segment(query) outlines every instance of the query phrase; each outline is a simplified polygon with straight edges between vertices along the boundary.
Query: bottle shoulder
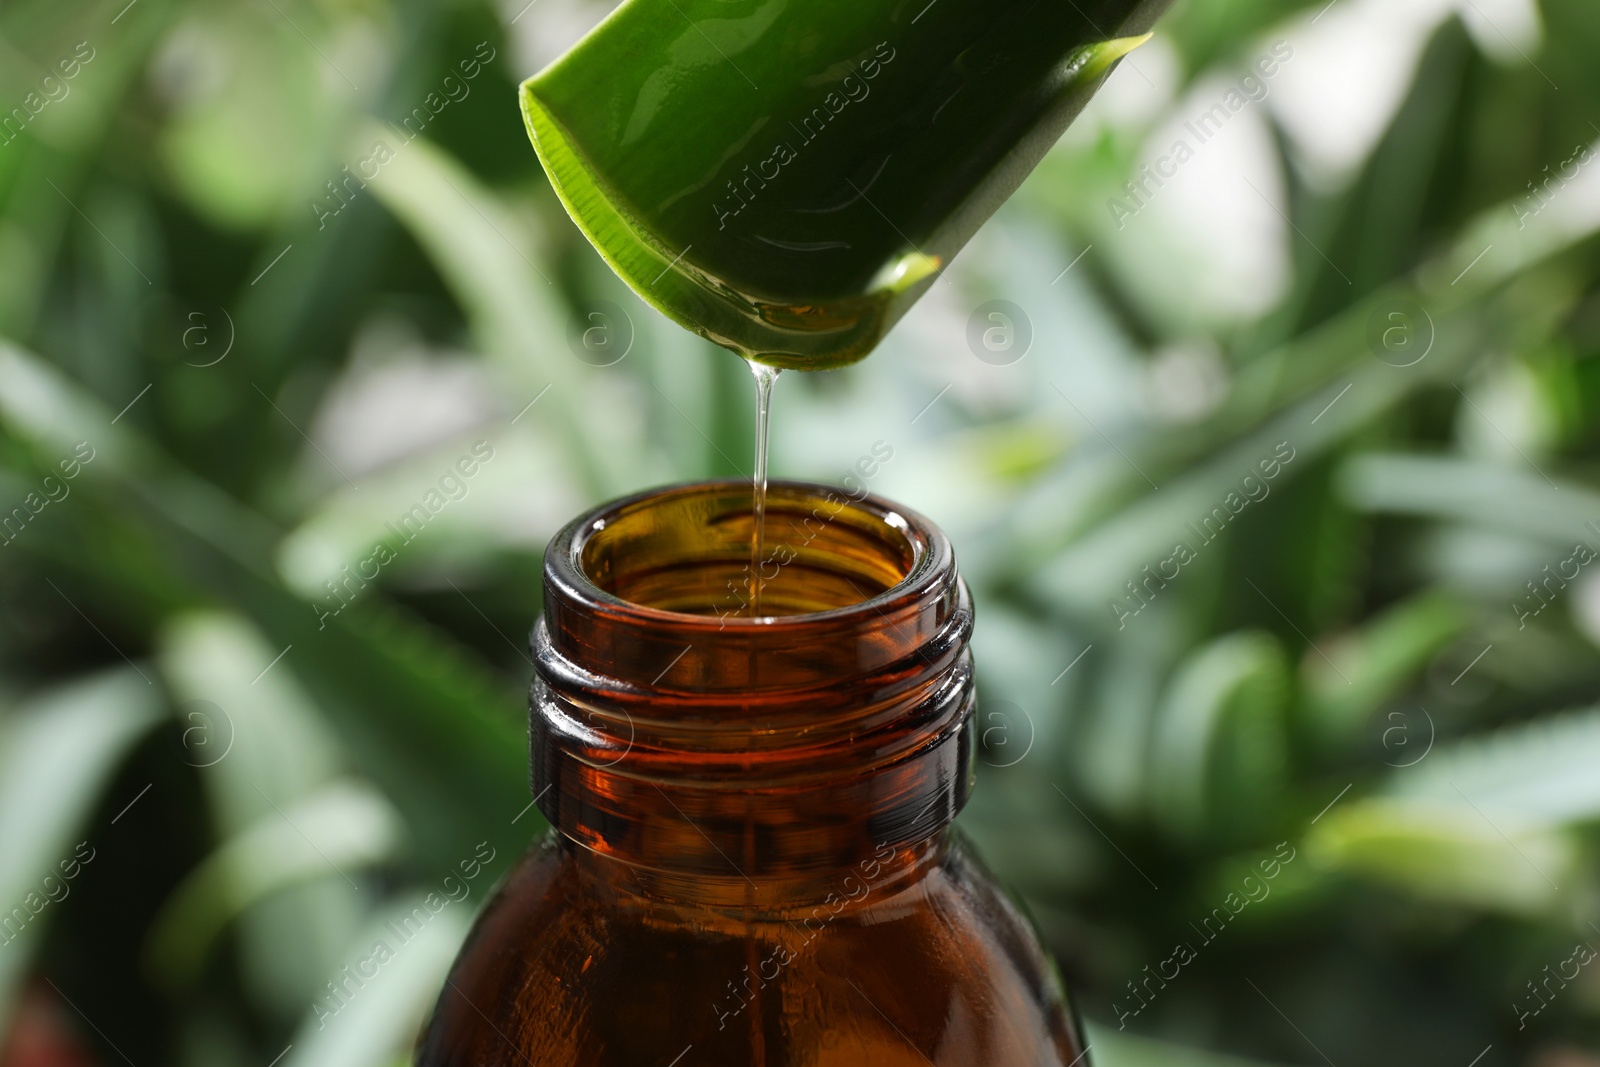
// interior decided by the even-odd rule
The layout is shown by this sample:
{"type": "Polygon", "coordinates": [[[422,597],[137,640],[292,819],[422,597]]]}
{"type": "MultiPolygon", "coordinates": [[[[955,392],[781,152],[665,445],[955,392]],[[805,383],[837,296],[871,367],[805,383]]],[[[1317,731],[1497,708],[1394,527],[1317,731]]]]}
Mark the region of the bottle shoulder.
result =
{"type": "Polygon", "coordinates": [[[586,879],[569,853],[549,842],[524,856],[480,918],[443,993],[418,1065],[500,1061],[457,1058],[464,1040],[482,1044],[481,1054],[507,1053],[511,1044],[538,1063],[628,1064],[669,1060],[687,1045],[720,1052],[711,1062],[780,1064],[899,1063],[1067,1064],[1078,1055],[1057,981],[1025,920],[959,841],[923,877],[875,896],[871,885],[798,914],[731,925],[722,917],[635,900],[609,899],[586,879]]]}

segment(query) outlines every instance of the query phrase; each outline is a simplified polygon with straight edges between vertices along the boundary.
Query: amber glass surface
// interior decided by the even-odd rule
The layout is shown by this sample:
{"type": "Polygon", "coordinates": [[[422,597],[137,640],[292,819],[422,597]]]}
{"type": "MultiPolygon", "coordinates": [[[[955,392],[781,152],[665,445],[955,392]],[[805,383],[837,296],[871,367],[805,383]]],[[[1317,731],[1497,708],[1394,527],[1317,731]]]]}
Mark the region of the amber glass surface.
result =
{"type": "Polygon", "coordinates": [[[531,723],[534,797],[554,829],[516,867],[482,914],[449,977],[417,1054],[420,1067],[511,1065],[621,1067],[1061,1066],[1085,1063],[1056,976],[1025,921],[949,827],[971,789],[974,735],[970,603],[945,536],[917,514],[870,496],[855,499],[821,486],[775,482],[769,494],[760,617],[749,614],[750,487],[745,483],[710,483],[663,489],[607,505],[573,522],[553,540],[545,561],[545,613],[536,629],[531,723]]]}

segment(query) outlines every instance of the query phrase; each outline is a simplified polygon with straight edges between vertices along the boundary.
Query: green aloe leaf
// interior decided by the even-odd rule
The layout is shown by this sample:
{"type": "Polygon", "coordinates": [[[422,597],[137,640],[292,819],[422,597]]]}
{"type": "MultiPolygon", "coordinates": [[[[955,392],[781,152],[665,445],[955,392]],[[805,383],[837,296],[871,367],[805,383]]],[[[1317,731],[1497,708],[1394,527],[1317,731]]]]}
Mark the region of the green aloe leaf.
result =
{"type": "MultiPolygon", "coordinates": [[[[0,839],[6,843],[0,855],[0,916],[0,1039],[6,1035],[16,992],[43,941],[43,933],[60,914],[59,905],[72,894],[71,879],[96,856],[92,843],[76,846],[97,805],[106,802],[105,791],[133,748],[160,720],[164,695],[142,669],[132,666],[88,676],[32,696],[18,706],[6,706],[0,716],[0,839]]],[[[139,797],[112,799],[118,807],[139,797]]]]}
{"type": "Polygon", "coordinates": [[[768,0],[629,0],[575,47],[522,86],[522,109],[536,148],[569,213],[611,266],[645,299],[682,325],[744,355],[777,366],[812,370],[862,359],[995,209],[1011,194],[1092,95],[1116,61],[1138,45],[1168,0],[1101,0],[1083,7],[1019,1],[941,0],[897,4],[836,0],[791,4],[768,0]]]}
{"type": "Polygon", "coordinates": [[[1200,649],[1179,668],[1166,695],[1153,747],[1152,799],[1156,814],[1169,830],[1182,837],[1198,837],[1205,829],[1220,835],[1239,825],[1259,824],[1269,817],[1288,770],[1287,713],[1290,683],[1287,659],[1275,638],[1266,633],[1248,632],[1223,636],[1200,649]]]}
{"type": "MultiPolygon", "coordinates": [[[[419,856],[445,865],[456,860],[458,826],[490,812],[507,814],[486,830],[497,847],[521,847],[539,825],[527,806],[525,705],[437,633],[379,597],[323,625],[313,605],[282,587],[272,563],[277,533],[267,521],[181,468],[43,361],[0,340],[0,435],[46,457],[71,453],[73,441],[92,441],[96,456],[74,483],[74,498],[87,512],[86,529],[113,529],[124,554],[144,550],[137,566],[118,566],[118,557],[80,550],[64,539],[18,538],[18,549],[46,559],[67,573],[81,573],[116,605],[188,607],[220,603],[252,621],[275,650],[294,646],[284,662],[342,735],[361,739],[347,750],[357,770],[377,782],[403,811],[419,856]]],[[[151,620],[141,615],[132,624],[149,627],[151,620]]]]}
{"type": "Polygon", "coordinates": [[[1559,483],[1535,468],[1505,465],[1445,456],[1368,453],[1351,459],[1341,473],[1341,490],[1351,505],[1365,510],[1416,516],[1489,528],[1557,546],[1568,546],[1575,540],[1594,536],[1587,526],[1600,511],[1600,494],[1583,484],[1563,478],[1559,483]],[[1497,501],[1497,507],[1483,508],[1484,499],[1497,501]]]}
{"type": "Polygon", "coordinates": [[[1185,1067],[1273,1067],[1266,1062],[1217,1053],[1136,1035],[1091,1022],[1085,1027],[1097,1067],[1174,1067],[1181,1064],[1185,1067]]]}
{"type": "MultiPolygon", "coordinates": [[[[347,761],[337,736],[298,681],[293,663],[274,663],[283,646],[275,646],[245,618],[231,612],[201,611],[174,615],[158,635],[159,664],[175,700],[185,761],[196,767],[204,785],[216,834],[225,843],[249,837],[278,845],[251,849],[255,868],[232,861],[202,865],[219,868],[207,884],[233,890],[234,896],[213,892],[201,900],[238,900],[252,904],[237,927],[242,978],[260,999],[291,1011],[336,965],[337,936],[365,901],[356,887],[338,875],[355,865],[339,854],[352,848],[341,840],[319,839],[322,859],[295,827],[305,825],[307,837],[337,831],[343,824],[336,814],[315,807],[315,817],[289,814],[316,792],[329,790],[347,761]],[[276,879],[289,890],[272,895],[247,892],[245,885],[276,879]],[[299,866],[323,877],[295,876],[294,849],[301,849],[299,866]],[[285,833],[289,852],[280,844],[285,833]]],[[[198,906],[194,893],[178,895],[185,900],[173,925],[194,936],[192,962],[200,965],[209,935],[233,914],[227,908],[198,906]],[[213,927],[200,920],[209,914],[218,917],[213,927]]],[[[163,975],[178,982],[192,976],[176,964],[163,975]]],[[[359,839],[367,854],[384,851],[368,844],[377,832],[359,839]]]]}
{"type": "MultiPolygon", "coordinates": [[[[526,232],[504,202],[447,152],[421,139],[395,158],[371,188],[420,243],[466,313],[486,355],[491,358],[517,409],[548,387],[570,396],[583,388],[578,369],[564,352],[552,358],[547,348],[535,347],[536,360],[528,359],[530,339],[559,336],[565,312],[551,284],[535,264],[536,251],[527,246],[526,232]]],[[[566,459],[576,481],[598,500],[619,490],[606,482],[594,458],[603,452],[593,432],[568,405],[553,404],[545,409],[566,446],[566,459]]],[[[381,128],[369,127],[356,143],[379,143],[386,137],[381,128]]]]}
{"type": "Polygon", "coordinates": [[[1314,864],[1325,870],[1348,872],[1407,891],[1425,899],[1478,909],[1526,915],[1550,912],[1582,896],[1589,884],[1578,843],[1571,833],[1500,814],[1496,820],[1459,802],[1435,803],[1380,798],[1347,804],[1327,814],[1306,838],[1306,849],[1314,864]]]}
{"type": "Polygon", "coordinates": [[[1577,830],[1600,819],[1600,784],[1592,771],[1600,752],[1600,713],[1591,708],[1558,717],[1517,726],[1443,747],[1394,775],[1380,794],[1330,810],[1307,837],[1306,845],[1318,865],[1364,875],[1431,899],[1514,913],[1550,912],[1593,892],[1592,856],[1577,830]]]}
{"type": "MultiPolygon", "coordinates": [[[[1467,607],[1449,594],[1430,591],[1391,607],[1354,632],[1326,646],[1326,661],[1319,655],[1307,658],[1305,668],[1307,725],[1318,743],[1347,747],[1359,741],[1363,729],[1385,702],[1394,698],[1422,672],[1428,660],[1461,633],[1471,621],[1467,607]]],[[[1391,753],[1388,760],[1399,762],[1411,759],[1415,752],[1391,753]]],[[[1401,733],[1393,735],[1397,746],[1411,743],[1401,733]]]]}
{"type": "Polygon", "coordinates": [[[1406,800],[1447,802],[1464,801],[1491,817],[1503,814],[1543,826],[1600,823],[1600,776],[1593,771],[1600,758],[1600,709],[1590,708],[1474,737],[1441,751],[1412,775],[1398,776],[1387,793],[1406,800]]]}
{"type": "MultiPolygon", "coordinates": [[[[343,970],[333,980],[344,980],[343,988],[324,992],[311,1003],[280,1067],[380,1067],[411,1064],[411,1058],[394,1059],[412,1044],[448,974],[451,963],[470,930],[471,906],[429,907],[428,900],[436,895],[419,889],[373,915],[344,948],[355,980],[343,979],[343,970]]],[[[505,1062],[523,1063],[514,1057],[505,1062]]]]}
{"type": "MultiPolygon", "coordinates": [[[[284,900],[284,891],[321,881],[335,880],[390,858],[403,836],[400,816],[382,795],[362,784],[349,780],[333,783],[283,811],[266,815],[220,846],[185,878],[163,907],[148,937],[147,954],[150,969],[168,988],[180,988],[197,978],[219,935],[229,922],[273,899],[284,900]]],[[[317,948],[335,959],[342,947],[335,940],[317,948]]],[[[314,932],[334,939],[344,931],[336,929],[314,932]]],[[[319,959],[319,977],[332,968],[319,959]]],[[[328,916],[339,916],[339,908],[325,907],[328,916]]]]}

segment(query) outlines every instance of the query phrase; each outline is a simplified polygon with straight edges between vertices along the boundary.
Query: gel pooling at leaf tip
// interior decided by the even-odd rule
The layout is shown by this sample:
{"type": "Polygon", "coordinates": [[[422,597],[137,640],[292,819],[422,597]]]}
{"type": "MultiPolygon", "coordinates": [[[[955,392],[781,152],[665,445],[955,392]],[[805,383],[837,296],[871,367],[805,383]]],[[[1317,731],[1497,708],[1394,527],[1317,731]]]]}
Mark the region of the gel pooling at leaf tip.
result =
{"type": "Polygon", "coordinates": [[[856,298],[810,303],[764,301],[742,292],[701,268],[687,255],[671,256],[628,206],[626,200],[608,187],[555,117],[540,103],[533,88],[534,78],[523,84],[520,102],[533,144],[566,211],[604,260],[645,301],[687,329],[744,356],[786,369],[821,369],[857,361],[869,353],[894,322],[886,313],[889,302],[932,280],[941,265],[938,258],[911,250],[885,265],[882,284],[856,298]],[[776,350],[769,346],[786,339],[790,347],[776,350]],[[827,350],[825,355],[806,354],[806,348],[827,350]],[[614,242],[607,230],[622,238],[614,242]],[[800,328],[809,318],[811,329],[800,328]]]}
{"type": "Polygon", "coordinates": [[[883,285],[857,298],[801,304],[764,301],[739,291],[703,269],[686,254],[672,257],[624,199],[609,188],[561,124],[538,99],[531,77],[522,87],[522,115],[557,196],[589,243],[640,298],[685,328],[744,356],[788,370],[809,370],[852,363],[869,354],[891,324],[882,313],[885,302],[909,291],[938,272],[939,259],[912,251],[885,265],[883,285]],[[761,342],[790,341],[790,349],[774,350],[761,342]],[[805,348],[830,350],[823,356],[806,354],[805,348]],[[796,328],[810,318],[811,329],[796,328]]]}

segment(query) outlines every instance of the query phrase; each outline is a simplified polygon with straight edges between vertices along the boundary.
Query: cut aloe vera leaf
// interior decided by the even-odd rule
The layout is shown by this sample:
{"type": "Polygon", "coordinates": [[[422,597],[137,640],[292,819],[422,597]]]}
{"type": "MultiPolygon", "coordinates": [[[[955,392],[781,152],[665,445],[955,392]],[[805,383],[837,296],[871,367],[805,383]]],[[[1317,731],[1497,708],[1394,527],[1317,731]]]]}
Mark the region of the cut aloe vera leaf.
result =
{"type": "Polygon", "coordinates": [[[862,359],[1043,156],[1121,58],[1139,44],[1168,0],[1104,0],[1079,4],[1036,0],[627,0],[588,36],[522,87],[522,107],[533,142],[567,211],[609,264],[642,297],[680,324],[749,358],[785,368],[822,369],[862,359]]]}

